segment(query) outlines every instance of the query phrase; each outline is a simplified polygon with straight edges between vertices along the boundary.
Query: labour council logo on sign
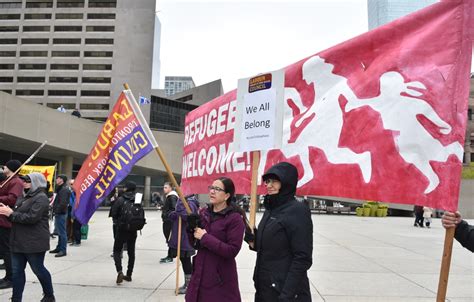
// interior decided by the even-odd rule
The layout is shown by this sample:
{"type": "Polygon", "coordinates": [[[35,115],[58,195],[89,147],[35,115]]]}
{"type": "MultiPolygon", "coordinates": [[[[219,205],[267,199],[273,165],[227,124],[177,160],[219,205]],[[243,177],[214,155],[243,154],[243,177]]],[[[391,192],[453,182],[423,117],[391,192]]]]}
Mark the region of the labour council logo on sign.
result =
{"type": "Polygon", "coordinates": [[[261,150],[276,149],[281,148],[281,143],[283,120],[284,74],[282,70],[278,70],[273,72],[239,80],[237,94],[236,126],[234,132],[233,149],[240,152],[261,150]]]}

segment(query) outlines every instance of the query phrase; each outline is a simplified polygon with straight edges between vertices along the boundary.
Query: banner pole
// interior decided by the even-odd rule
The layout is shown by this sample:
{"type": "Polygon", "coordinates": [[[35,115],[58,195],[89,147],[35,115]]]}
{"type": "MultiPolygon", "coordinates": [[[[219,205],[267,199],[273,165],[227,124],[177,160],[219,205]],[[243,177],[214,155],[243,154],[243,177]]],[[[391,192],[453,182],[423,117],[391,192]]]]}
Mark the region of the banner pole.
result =
{"type": "Polygon", "coordinates": [[[1,184],[0,183],[0,188],[1,188],[6,184],[16,175],[20,172],[23,167],[31,161],[42,148],[46,145],[47,141],[44,141],[34,152],[17,170],[1,184]]]}
{"type": "Polygon", "coordinates": [[[258,151],[252,151],[252,155],[253,159],[252,163],[252,167],[251,190],[251,194],[249,222],[250,227],[253,233],[256,223],[256,214],[258,206],[257,193],[257,186],[258,170],[260,158],[260,152],[258,151]]]}
{"type": "Polygon", "coordinates": [[[444,302],[446,298],[447,289],[449,273],[451,261],[453,243],[455,227],[446,229],[442,261],[439,280],[438,286],[437,297],[437,302],[444,302]]]}
{"type": "MultiPolygon", "coordinates": [[[[188,215],[192,213],[192,211],[189,206],[189,205],[176,180],[173,174],[171,169],[168,164],[162,151],[158,145],[155,149],[155,150],[160,158],[167,172],[168,176],[176,190],[185,207],[186,211],[188,215]]],[[[122,84],[126,90],[130,90],[131,93],[130,86],[126,83],[122,84]]],[[[132,93],[131,96],[134,98],[132,93]]],[[[137,102],[135,100],[135,99],[133,101],[137,102]]],[[[141,111],[140,114],[142,114],[141,111]]]]}
{"type": "Polygon", "coordinates": [[[182,220],[181,216],[178,216],[178,235],[177,248],[176,267],[176,282],[175,293],[176,297],[179,293],[178,294],[179,288],[179,274],[181,247],[181,239],[182,233],[181,235],[182,229],[181,231],[182,225],[182,220]]]}

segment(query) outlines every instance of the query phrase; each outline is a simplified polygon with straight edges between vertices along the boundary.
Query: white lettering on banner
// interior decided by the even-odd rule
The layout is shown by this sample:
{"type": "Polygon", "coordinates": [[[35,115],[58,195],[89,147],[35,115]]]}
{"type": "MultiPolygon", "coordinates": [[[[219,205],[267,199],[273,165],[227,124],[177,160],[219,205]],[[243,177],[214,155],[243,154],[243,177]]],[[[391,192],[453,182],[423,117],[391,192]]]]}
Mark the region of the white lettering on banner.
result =
{"type": "Polygon", "coordinates": [[[188,153],[183,157],[182,178],[187,178],[198,177],[206,175],[229,173],[243,171],[249,171],[251,166],[250,163],[250,157],[248,153],[236,152],[229,152],[229,147],[225,144],[221,144],[217,146],[212,146],[207,149],[202,149],[198,151],[188,153]]]}
{"type": "Polygon", "coordinates": [[[233,130],[235,126],[236,106],[236,101],[234,100],[229,103],[224,104],[216,109],[212,109],[209,113],[199,117],[185,126],[184,135],[184,146],[190,145],[197,141],[202,141],[205,137],[209,138],[216,134],[220,134],[227,131],[233,130]]]}

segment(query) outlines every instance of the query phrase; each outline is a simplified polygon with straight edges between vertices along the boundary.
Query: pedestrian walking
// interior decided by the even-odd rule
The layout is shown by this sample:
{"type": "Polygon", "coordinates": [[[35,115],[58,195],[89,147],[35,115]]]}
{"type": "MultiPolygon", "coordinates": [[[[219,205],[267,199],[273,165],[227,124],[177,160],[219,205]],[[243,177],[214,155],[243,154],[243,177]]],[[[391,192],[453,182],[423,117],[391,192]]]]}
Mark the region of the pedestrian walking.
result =
{"type": "Polygon", "coordinates": [[[113,253],[115,265],[117,273],[116,283],[119,284],[124,280],[130,282],[132,281],[132,275],[134,267],[135,257],[135,245],[137,237],[137,230],[130,227],[130,214],[135,201],[136,187],[136,183],[132,181],[127,181],[125,184],[123,193],[112,206],[111,213],[112,218],[116,221],[117,225],[116,230],[116,235],[114,241],[113,253]],[[126,275],[123,274],[121,256],[124,244],[125,242],[127,245],[128,263],[126,275]]]}
{"type": "Polygon", "coordinates": [[[312,265],[313,229],[310,210],[305,204],[297,201],[295,197],[298,175],[296,167],[283,161],[271,167],[262,177],[267,190],[264,200],[265,212],[257,228],[253,233],[247,232],[245,238],[251,249],[257,252],[257,258],[254,273],[254,283],[256,291],[255,301],[262,302],[287,301],[311,301],[311,294],[307,272],[312,265]]]}
{"type": "Polygon", "coordinates": [[[52,282],[51,275],[44,265],[45,252],[50,249],[49,242],[50,238],[48,217],[49,205],[49,200],[46,194],[46,180],[43,174],[35,172],[22,177],[23,181],[24,195],[18,199],[13,209],[3,204],[0,204],[0,216],[9,218],[12,223],[10,244],[11,242],[11,252],[13,275],[13,290],[11,300],[13,302],[21,302],[26,280],[25,277],[25,268],[27,263],[40,282],[43,292],[42,302],[54,302],[55,300],[52,282]]]}
{"type": "Polygon", "coordinates": [[[71,192],[67,186],[67,175],[58,175],[56,179],[56,196],[53,203],[53,209],[55,229],[58,234],[58,244],[54,250],[49,251],[49,253],[56,254],[55,257],[63,257],[67,255],[67,241],[68,241],[66,229],[66,224],[68,208],[70,197],[71,192]]]}
{"type": "MultiPolygon", "coordinates": [[[[164,184],[163,190],[165,195],[165,200],[164,204],[162,208],[162,215],[161,215],[163,223],[163,232],[167,245],[169,240],[173,223],[169,217],[169,214],[175,210],[176,205],[178,198],[178,194],[174,190],[172,185],[169,181],[164,184]]],[[[172,257],[170,249],[169,249],[166,257],[160,259],[160,263],[169,263],[173,262],[173,257],[172,257]]]]}
{"type": "Polygon", "coordinates": [[[432,227],[430,226],[432,221],[433,209],[425,206],[424,208],[423,206],[423,217],[425,224],[427,228],[428,228],[432,227]]]}
{"type": "Polygon", "coordinates": [[[194,270],[186,294],[186,301],[191,302],[199,301],[210,302],[224,301],[228,302],[241,301],[238,282],[238,278],[235,259],[241,248],[246,221],[245,213],[234,202],[235,187],[231,179],[222,177],[214,181],[209,189],[210,206],[201,210],[199,215],[191,215],[188,219],[189,227],[194,230],[194,237],[197,241],[199,248],[197,253],[193,260],[193,266],[194,270]]]}
{"type": "MultiPolygon", "coordinates": [[[[188,215],[181,199],[178,199],[175,210],[168,215],[173,224],[170,239],[168,242],[170,253],[173,258],[177,258],[177,254],[179,227],[179,216],[182,220],[181,227],[181,236],[180,259],[184,273],[185,281],[184,285],[178,289],[178,294],[185,294],[192,275],[192,268],[191,257],[195,255],[195,250],[190,239],[194,239],[188,237],[187,229],[188,225],[187,220],[188,215]]],[[[187,202],[193,213],[198,214],[199,203],[195,197],[186,197],[187,202]]]]}
{"type": "Polygon", "coordinates": [[[423,228],[424,226],[423,224],[424,220],[423,215],[424,211],[423,210],[423,206],[416,205],[414,206],[415,220],[414,225],[415,227],[419,227],[423,228]]]}

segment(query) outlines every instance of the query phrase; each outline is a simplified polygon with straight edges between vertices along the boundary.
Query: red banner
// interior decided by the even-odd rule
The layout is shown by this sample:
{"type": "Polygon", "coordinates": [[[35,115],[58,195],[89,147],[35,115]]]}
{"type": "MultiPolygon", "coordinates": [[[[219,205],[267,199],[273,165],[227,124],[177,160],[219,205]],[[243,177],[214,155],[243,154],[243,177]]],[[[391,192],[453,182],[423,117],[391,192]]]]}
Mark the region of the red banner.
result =
{"type": "MultiPolygon", "coordinates": [[[[472,13],[473,1],[458,0],[438,3],[293,64],[285,68],[285,111],[282,149],[262,153],[259,175],[275,163],[285,161],[293,163],[299,170],[298,195],[333,196],[411,204],[420,204],[453,211],[457,208],[467,114],[471,57],[474,26],[472,13]]],[[[204,193],[215,178],[224,175],[234,179],[238,193],[250,193],[250,154],[229,152],[235,122],[236,94],[234,90],[190,112],[186,118],[182,181],[184,193],[204,193]]]]}

